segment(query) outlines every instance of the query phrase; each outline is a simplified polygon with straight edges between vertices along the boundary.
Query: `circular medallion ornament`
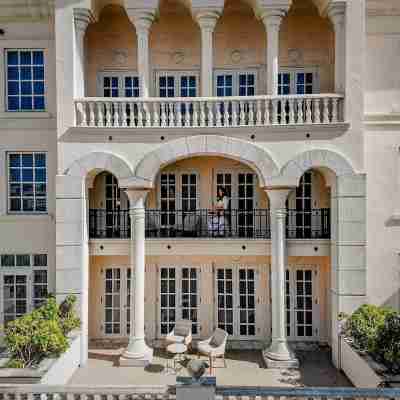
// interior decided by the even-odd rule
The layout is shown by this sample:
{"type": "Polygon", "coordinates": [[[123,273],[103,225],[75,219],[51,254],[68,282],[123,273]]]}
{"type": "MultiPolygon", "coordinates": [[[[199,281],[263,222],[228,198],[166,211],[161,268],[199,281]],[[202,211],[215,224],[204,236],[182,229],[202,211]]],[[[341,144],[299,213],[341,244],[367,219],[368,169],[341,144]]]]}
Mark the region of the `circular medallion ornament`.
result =
{"type": "Polygon", "coordinates": [[[239,50],[236,50],[232,51],[231,55],[231,59],[233,63],[237,63],[241,61],[242,59],[242,54],[239,50]]]}
{"type": "Polygon", "coordinates": [[[173,60],[176,64],[180,64],[184,61],[185,55],[183,52],[179,51],[173,54],[173,60]]]}

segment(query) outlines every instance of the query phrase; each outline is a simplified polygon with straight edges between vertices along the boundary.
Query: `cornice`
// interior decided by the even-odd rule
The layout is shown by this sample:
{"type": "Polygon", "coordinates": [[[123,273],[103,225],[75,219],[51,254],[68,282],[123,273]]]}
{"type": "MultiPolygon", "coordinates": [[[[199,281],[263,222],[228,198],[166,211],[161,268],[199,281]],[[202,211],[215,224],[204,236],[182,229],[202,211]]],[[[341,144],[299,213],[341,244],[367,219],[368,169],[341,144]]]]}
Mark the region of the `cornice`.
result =
{"type": "Polygon", "coordinates": [[[36,0],[34,1],[30,0],[1,0],[0,5],[0,22],[13,22],[36,21],[41,21],[46,20],[54,14],[54,0],[36,0]]]}

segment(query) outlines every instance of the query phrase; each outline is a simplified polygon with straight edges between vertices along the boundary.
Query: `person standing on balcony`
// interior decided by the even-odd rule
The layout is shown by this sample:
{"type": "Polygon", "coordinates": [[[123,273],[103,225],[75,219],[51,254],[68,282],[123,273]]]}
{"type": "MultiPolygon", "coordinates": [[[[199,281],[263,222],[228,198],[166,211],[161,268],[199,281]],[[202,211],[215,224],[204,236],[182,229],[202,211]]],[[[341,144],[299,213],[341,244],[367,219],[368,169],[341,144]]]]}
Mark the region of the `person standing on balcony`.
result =
{"type": "Polygon", "coordinates": [[[213,207],[213,212],[211,217],[208,223],[209,231],[212,232],[213,236],[224,236],[229,225],[228,221],[226,217],[226,211],[229,209],[230,201],[229,197],[227,196],[225,188],[219,186],[217,190],[217,197],[215,205],[213,207]]]}

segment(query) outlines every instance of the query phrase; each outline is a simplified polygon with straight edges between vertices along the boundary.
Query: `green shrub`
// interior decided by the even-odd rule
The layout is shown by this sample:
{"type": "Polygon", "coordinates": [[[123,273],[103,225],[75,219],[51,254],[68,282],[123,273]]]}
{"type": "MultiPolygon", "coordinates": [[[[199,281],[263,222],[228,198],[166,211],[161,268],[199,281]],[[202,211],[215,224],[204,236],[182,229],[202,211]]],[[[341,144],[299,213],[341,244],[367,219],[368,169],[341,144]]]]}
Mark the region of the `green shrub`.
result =
{"type": "Polygon", "coordinates": [[[348,319],[346,323],[346,334],[352,337],[354,341],[354,344],[359,350],[373,352],[375,347],[375,342],[378,329],[385,323],[385,317],[389,314],[394,312],[391,309],[379,307],[372,305],[363,305],[354,312],[348,319]]]}
{"type": "Polygon", "coordinates": [[[73,329],[79,326],[79,319],[75,316],[74,305],[77,299],[73,296],[69,296],[59,307],[52,296],[41,307],[7,324],[5,328],[5,343],[11,355],[10,365],[16,368],[23,368],[36,365],[42,361],[45,357],[56,357],[67,350],[68,346],[68,340],[66,335],[73,329]]]}
{"type": "Polygon", "coordinates": [[[387,315],[384,324],[378,328],[375,344],[372,355],[376,359],[384,364],[391,372],[396,374],[400,373],[400,314],[390,313],[392,314],[387,315]]]}
{"type": "Polygon", "coordinates": [[[76,296],[67,296],[65,300],[60,304],[58,311],[58,315],[60,319],[60,324],[62,330],[65,336],[72,331],[80,326],[80,320],[77,316],[75,312],[76,296]]]}

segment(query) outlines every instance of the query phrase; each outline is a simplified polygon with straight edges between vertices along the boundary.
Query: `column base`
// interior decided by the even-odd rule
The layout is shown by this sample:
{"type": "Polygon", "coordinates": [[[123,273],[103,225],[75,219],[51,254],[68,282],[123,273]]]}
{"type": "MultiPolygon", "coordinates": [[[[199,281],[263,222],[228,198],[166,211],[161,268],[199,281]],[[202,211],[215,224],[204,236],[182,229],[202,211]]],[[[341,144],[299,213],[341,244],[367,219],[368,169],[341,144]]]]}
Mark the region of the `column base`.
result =
{"type": "Polygon", "coordinates": [[[288,369],[299,368],[299,361],[293,352],[290,348],[286,340],[273,340],[270,346],[267,350],[263,351],[263,358],[266,364],[267,368],[276,369],[288,369]]]}
{"type": "Polygon", "coordinates": [[[119,365],[122,367],[145,367],[152,363],[153,357],[153,349],[147,346],[145,342],[144,338],[135,338],[131,339],[127,348],[123,353],[119,360],[119,365]]]}

